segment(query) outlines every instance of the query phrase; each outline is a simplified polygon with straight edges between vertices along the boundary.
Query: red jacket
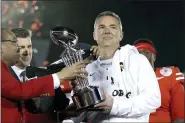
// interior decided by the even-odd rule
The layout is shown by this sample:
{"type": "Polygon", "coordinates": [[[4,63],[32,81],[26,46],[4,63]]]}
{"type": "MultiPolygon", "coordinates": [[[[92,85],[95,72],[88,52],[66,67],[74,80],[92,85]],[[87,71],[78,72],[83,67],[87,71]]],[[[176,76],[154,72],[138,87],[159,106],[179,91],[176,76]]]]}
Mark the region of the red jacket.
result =
{"type": "Polygon", "coordinates": [[[185,120],[184,119],[184,89],[183,85],[184,81],[184,77],[182,73],[180,73],[179,69],[176,67],[164,67],[162,68],[156,68],[155,72],[158,80],[161,93],[161,107],[157,109],[155,113],[151,113],[150,118],[150,122],[155,122],[153,123],[160,122],[171,122],[177,119],[177,118],[185,120]]]}
{"type": "Polygon", "coordinates": [[[45,95],[50,96],[54,96],[54,88],[53,79],[51,75],[45,76],[46,77],[41,77],[37,79],[33,79],[27,82],[23,83],[21,83],[14,78],[9,71],[8,67],[2,60],[1,62],[1,123],[21,123],[21,114],[18,110],[17,101],[19,100],[23,100],[35,97],[43,96],[45,95]]]}

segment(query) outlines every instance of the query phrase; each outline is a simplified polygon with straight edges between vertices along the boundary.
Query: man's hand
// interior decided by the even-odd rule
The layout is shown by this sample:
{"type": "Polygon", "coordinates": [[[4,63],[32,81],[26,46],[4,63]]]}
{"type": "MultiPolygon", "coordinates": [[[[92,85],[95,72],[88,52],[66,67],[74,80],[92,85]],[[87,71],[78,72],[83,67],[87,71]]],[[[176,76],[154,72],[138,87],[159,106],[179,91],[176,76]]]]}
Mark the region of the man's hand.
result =
{"type": "Polygon", "coordinates": [[[90,60],[82,60],[84,61],[77,62],[74,64],[68,67],[63,68],[62,71],[58,72],[59,73],[56,73],[62,83],[64,80],[70,80],[75,78],[76,77],[83,77],[85,78],[88,74],[86,70],[83,68],[87,67],[85,66],[90,63],[90,60]]]}
{"type": "Polygon", "coordinates": [[[73,91],[75,92],[79,89],[78,86],[79,88],[79,83],[76,82],[72,80],[73,81],[69,81],[71,82],[69,83],[73,91]]]}
{"type": "Polygon", "coordinates": [[[101,109],[104,109],[104,112],[102,113],[108,113],[109,114],[112,108],[113,103],[113,99],[104,89],[105,98],[106,99],[102,102],[94,106],[101,109]]]}
{"type": "Polygon", "coordinates": [[[97,59],[100,55],[100,51],[98,47],[99,46],[93,45],[90,50],[93,51],[93,55],[96,56],[97,59]]]}

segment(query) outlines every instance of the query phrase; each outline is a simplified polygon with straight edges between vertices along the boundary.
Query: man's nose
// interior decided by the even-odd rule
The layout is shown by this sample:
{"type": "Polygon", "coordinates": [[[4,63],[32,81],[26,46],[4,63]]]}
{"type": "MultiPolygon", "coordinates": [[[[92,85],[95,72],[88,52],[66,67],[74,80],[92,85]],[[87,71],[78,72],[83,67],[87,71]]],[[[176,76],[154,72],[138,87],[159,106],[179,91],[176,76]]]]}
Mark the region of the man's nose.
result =
{"type": "Polygon", "coordinates": [[[27,55],[29,53],[27,48],[25,48],[23,52],[23,55],[27,55]]]}
{"type": "Polygon", "coordinates": [[[105,32],[103,33],[107,34],[110,34],[110,29],[106,27],[105,28],[105,32]]]}
{"type": "Polygon", "coordinates": [[[28,50],[26,49],[25,48],[24,53],[28,53],[28,50]]]}

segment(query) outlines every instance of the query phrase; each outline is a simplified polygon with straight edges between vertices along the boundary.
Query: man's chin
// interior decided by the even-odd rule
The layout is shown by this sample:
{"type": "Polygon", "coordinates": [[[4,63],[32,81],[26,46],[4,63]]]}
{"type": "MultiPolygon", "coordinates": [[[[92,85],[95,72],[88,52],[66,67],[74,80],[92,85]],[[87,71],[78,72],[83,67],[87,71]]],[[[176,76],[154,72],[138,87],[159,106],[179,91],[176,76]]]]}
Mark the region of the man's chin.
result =
{"type": "Polygon", "coordinates": [[[111,47],[111,44],[105,44],[101,46],[105,48],[107,47],[111,47]]]}
{"type": "Polygon", "coordinates": [[[23,65],[27,67],[28,66],[29,66],[31,61],[22,61],[23,65]]]}
{"type": "Polygon", "coordinates": [[[113,45],[113,41],[109,40],[104,40],[102,43],[103,46],[105,47],[109,47],[113,45]]]}

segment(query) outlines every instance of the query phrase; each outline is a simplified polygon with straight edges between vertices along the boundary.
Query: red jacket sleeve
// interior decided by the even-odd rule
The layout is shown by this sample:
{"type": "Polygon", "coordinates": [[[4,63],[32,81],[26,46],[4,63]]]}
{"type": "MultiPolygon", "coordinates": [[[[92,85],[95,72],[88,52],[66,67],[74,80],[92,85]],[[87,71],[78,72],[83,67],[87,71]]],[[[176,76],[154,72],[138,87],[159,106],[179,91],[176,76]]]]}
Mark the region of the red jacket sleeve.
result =
{"type": "Polygon", "coordinates": [[[176,74],[180,72],[179,71],[179,70],[180,69],[176,68],[176,73],[175,77],[174,78],[173,76],[174,80],[172,80],[172,86],[170,94],[171,92],[171,113],[172,121],[176,120],[177,118],[182,119],[184,119],[184,89],[183,84],[184,80],[183,79],[179,79],[177,78],[182,78],[181,75],[182,74],[176,74]]]}
{"type": "Polygon", "coordinates": [[[13,99],[18,100],[23,99],[27,99],[35,97],[38,97],[44,95],[50,96],[54,96],[54,90],[53,77],[50,75],[43,77],[42,77],[28,81],[24,83],[21,83],[14,78],[8,70],[7,68],[6,70],[6,65],[1,65],[1,96],[8,99],[13,99]]]}
{"type": "Polygon", "coordinates": [[[60,87],[61,87],[61,90],[65,93],[71,93],[72,89],[69,83],[70,83],[70,80],[65,80],[67,81],[63,81],[60,87]]]}

